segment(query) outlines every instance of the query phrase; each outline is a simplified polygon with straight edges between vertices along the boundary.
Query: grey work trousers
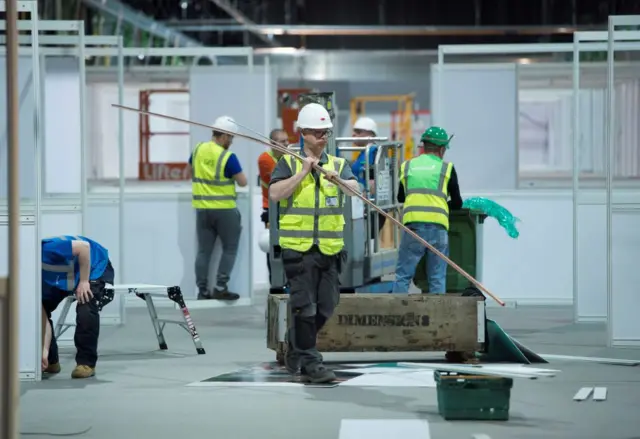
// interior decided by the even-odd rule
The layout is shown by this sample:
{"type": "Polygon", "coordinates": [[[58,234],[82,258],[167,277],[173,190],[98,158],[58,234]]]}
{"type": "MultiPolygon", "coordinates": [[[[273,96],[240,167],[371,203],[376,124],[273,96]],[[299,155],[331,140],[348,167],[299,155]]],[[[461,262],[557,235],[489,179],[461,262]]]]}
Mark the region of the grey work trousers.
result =
{"type": "Polygon", "coordinates": [[[196,228],[198,247],[195,265],[196,285],[200,291],[209,289],[208,278],[211,260],[216,240],[219,236],[222,243],[222,255],[218,266],[216,284],[216,290],[226,290],[236,259],[242,230],[241,221],[241,216],[237,208],[232,209],[204,209],[196,211],[196,228]]]}
{"type": "Polygon", "coordinates": [[[290,285],[289,297],[290,317],[287,339],[290,347],[299,354],[302,368],[310,369],[323,362],[323,358],[316,347],[317,334],[333,314],[340,297],[339,278],[343,252],[330,256],[322,254],[315,246],[309,251],[302,253],[288,249],[282,249],[282,259],[285,272],[290,285]]]}

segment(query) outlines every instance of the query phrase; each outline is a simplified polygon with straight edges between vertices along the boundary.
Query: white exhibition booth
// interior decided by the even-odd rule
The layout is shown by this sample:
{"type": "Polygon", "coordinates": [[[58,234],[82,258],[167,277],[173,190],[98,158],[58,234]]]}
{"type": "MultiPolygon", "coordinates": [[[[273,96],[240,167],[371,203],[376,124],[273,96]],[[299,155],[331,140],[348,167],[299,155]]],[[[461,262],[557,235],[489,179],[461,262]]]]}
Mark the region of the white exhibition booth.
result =
{"type": "MultiPolygon", "coordinates": [[[[640,346],[640,329],[634,311],[637,307],[634,296],[640,278],[631,265],[640,239],[636,228],[640,217],[640,189],[614,189],[612,163],[619,140],[619,129],[608,130],[606,173],[606,190],[586,190],[579,187],[580,137],[573,136],[572,191],[552,190],[518,191],[518,124],[518,66],[514,64],[444,64],[445,55],[512,54],[574,52],[574,90],[573,133],[580,133],[580,76],[579,53],[608,50],[608,97],[606,126],[619,127],[613,110],[619,108],[615,103],[613,50],[640,50],[640,31],[581,32],[573,44],[455,45],[439,47],[439,63],[432,67],[432,111],[434,123],[456,134],[454,144],[447,156],[456,164],[463,193],[470,196],[464,187],[473,187],[473,195],[491,198],[506,207],[522,220],[519,240],[509,240],[492,220],[484,226],[484,283],[504,299],[519,298],[536,298],[538,304],[573,303],[576,322],[607,321],[609,328],[609,346],[640,346]],[[505,261],[521,261],[508,265],[505,261]]],[[[640,25],[640,17],[610,17],[618,25],[640,25]]]]}
{"type": "MultiPolygon", "coordinates": [[[[87,108],[86,76],[83,58],[91,56],[113,56],[120,60],[112,82],[118,85],[117,103],[137,108],[138,96],[125,96],[124,58],[137,56],[244,57],[246,65],[205,67],[196,65],[189,69],[189,119],[207,124],[224,113],[237,119],[242,125],[267,134],[276,124],[277,77],[268,64],[254,65],[252,48],[122,48],[121,38],[85,36],[82,21],[20,21],[20,29],[33,32],[31,36],[20,36],[27,46],[20,47],[20,107],[22,220],[21,225],[20,367],[22,379],[39,379],[40,259],[40,237],[64,234],[85,234],[109,247],[118,283],[148,283],[180,286],[186,299],[195,299],[196,290],[193,272],[196,244],[189,182],[130,184],[125,180],[125,148],[138,148],[124,142],[124,125],[138,122],[138,113],[101,107],[100,111],[118,112],[118,141],[111,146],[119,161],[119,184],[88,187],[89,153],[95,134],[86,127],[94,109],[87,108]],[[69,31],[78,35],[38,37],[38,31],[69,31]]],[[[611,50],[639,50],[638,32],[619,31],[614,42],[605,41],[612,33],[581,33],[573,44],[439,46],[439,64],[432,67],[433,121],[457,135],[449,155],[457,167],[464,196],[485,196],[505,206],[522,220],[519,239],[510,239],[493,219],[485,223],[483,282],[504,300],[525,304],[574,304],[577,321],[608,321],[610,345],[625,346],[640,344],[640,327],[633,318],[633,292],[640,280],[632,265],[634,249],[638,248],[637,226],[640,212],[640,191],[615,189],[610,165],[616,140],[610,131],[606,190],[584,190],[579,187],[579,174],[574,166],[573,190],[518,190],[518,67],[513,64],[444,64],[447,54],[507,54],[603,51],[609,49],[609,73],[614,74],[611,50]]],[[[233,147],[251,183],[249,189],[239,189],[238,203],[244,230],[230,288],[242,296],[237,305],[248,305],[267,266],[254,238],[260,229],[260,189],[252,184],[257,171],[257,157],[265,148],[237,138],[233,147]]],[[[119,297],[102,312],[102,324],[125,324],[125,300],[119,297]]],[[[207,129],[185,125],[192,146],[211,137],[207,129]]],[[[0,184],[0,233],[6,233],[6,189],[0,184]]],[[[6,243],[0,240],[0,275],[7,271],[6,243]]],[[[0,181],[6,181],[7,166],[0,154],[0,181]]],[[[612,97],[608,105],[609,124],[616,120],[612,97]]],[[[214,279],[220,249],[216,250],[210,278],[214,279]]],[[[579,141],[573,140],[574,164],[578,161],[579,141]]],[[[579,130],[580,116],[574,112],[575,131],[579,130]]],[[[61,341],[70,342],[71,330],[61,341]]],[[[573,70],[580,73],[577,61],[573,70]]]]}

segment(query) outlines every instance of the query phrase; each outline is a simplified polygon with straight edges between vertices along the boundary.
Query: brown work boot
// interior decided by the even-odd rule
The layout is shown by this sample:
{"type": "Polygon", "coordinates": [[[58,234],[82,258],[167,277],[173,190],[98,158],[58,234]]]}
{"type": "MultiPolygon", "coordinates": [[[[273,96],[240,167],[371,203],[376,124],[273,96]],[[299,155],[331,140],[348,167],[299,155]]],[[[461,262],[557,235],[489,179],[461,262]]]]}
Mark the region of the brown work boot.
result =
{"type": "Polygon", "coordinates": [[[213,291],[211,298],[217,300],[229,301],[233,301],[238,300],[240,296],[236,293],[229,292],[227,288],[223,289],[225,290],[220,290],[216,288],[213,291]]]}
{"type": "Polygon", "coordinates": [[[42,372],[49,374],[56,374],[60,373],[61,369],[61,367],[59,363],[52,363],[54,364],[49,364],[49,366],[42,372]]]}
{"type": "Polygon", "coordinates": [[[77,365],[73,371],[72,372],[71,377],[75,379],[82,379],[92,377],[95,375],[95,368],[85,365],[77,365]]]}

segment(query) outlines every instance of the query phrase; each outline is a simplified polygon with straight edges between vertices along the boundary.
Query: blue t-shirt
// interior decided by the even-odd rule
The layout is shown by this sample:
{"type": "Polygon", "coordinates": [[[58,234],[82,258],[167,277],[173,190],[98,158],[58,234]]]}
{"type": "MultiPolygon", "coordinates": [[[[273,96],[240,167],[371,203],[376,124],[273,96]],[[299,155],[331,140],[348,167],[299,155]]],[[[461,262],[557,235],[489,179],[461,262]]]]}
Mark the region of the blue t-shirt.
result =
{"type": "MultiPolygon", "coordinates": [[[[234,176],[242,171],[241,165],[237,157],[234,153],[231,153],[226,163],[224,170],[224,177],[230,179],[234,176]]],[[[191,154],[188,161],[189,165],[192,165],[192,160],[193,154],[191,154]]]]}
{"type": "MultiPolygon", "coordinates": [[[[364,158],[365,154],[365,150],[362,150],[352,165],[352,170],[358,181],[361,184],[366,188],[368,188],[368,176],[365,176],[365,160],[364,158]]],[[[369,149],[369,154],[368,161],[371,168],[375,163],[375,159],[377,152],[378,148],[376,145],[372,145],[369,149]]]]}
{"type": "Polygon", "coordinates": [[[105,271],[109,263],[109,259],[108,250],[96,242],[88,238],[81,236],[64,235],[58,237],[42,239],[42,283],[66,291],[74,291],[78,284],[80,279],[80,269],[78,259],[73,255],[72,248],[72,241],[76,240],[80,240],[88,242],[90,246],[90,257],[91,263],[90,276],[90,280],[95,280],[101,278],[105,271]]]}

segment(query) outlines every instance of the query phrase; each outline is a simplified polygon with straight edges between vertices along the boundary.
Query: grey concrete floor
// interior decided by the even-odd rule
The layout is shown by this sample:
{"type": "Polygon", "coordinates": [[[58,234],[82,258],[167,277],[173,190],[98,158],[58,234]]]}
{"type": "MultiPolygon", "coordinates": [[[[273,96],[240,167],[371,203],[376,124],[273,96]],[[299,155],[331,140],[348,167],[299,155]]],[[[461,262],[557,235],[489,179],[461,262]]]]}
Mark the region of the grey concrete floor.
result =
{"type": "MultiPolygon", "coordinates": [[[[184,387],[190,383],[260,362],[274,360],[274,354],[265,348],[265,324],[264,307],[193,310],[192,315],[207,351],[206,355],[197,356],[187,333],[176,327],[165,328],[169,351],[157,352],[155,337],[144,309],[129,309],[127,325],[117,328],[103,327],[100,343],[101,356],[95,379],[71,380],[69,375],[74,365],[72,350],[64,349],[62,374],[40,383],[24,383],[22,390],[21,407],[22,431],[37,439],[89,430],[78,437],[99,439],[127,438],[199,438],[210,437],[230,439],[337,439],[341,419],[424,419],[429,421],[432,439],[471,438],[473,434],[486,434],[492,439],[536,438],[631,439],[640,437],[640,367],[617,366],[578,362],[554,362],[549,367],[563,370],[556,378],[541,380],[515,380],[511,398],[511,419],[506,422],[445,422],[437,413],[436,390],[431,388],[365,388],[343,387],[325,389],[311,388],[211,388],[184,387]],[[603,402],[573,402],[572,397],[582,386],[606,386],[609,398],[603,402]]],[[[640,351],[605,348],[605,327],[600,324],[573,324],[571,307],[491,308],[487,312],[513,336],[539,353],[640,359],[640,351]]],[[[324,356],[326,360],[360,361],[404,359],[390,354],[341,354],[324,356]]],[[[428,357],[418,355],[401,355],[408,360],[428,357]]]]}

